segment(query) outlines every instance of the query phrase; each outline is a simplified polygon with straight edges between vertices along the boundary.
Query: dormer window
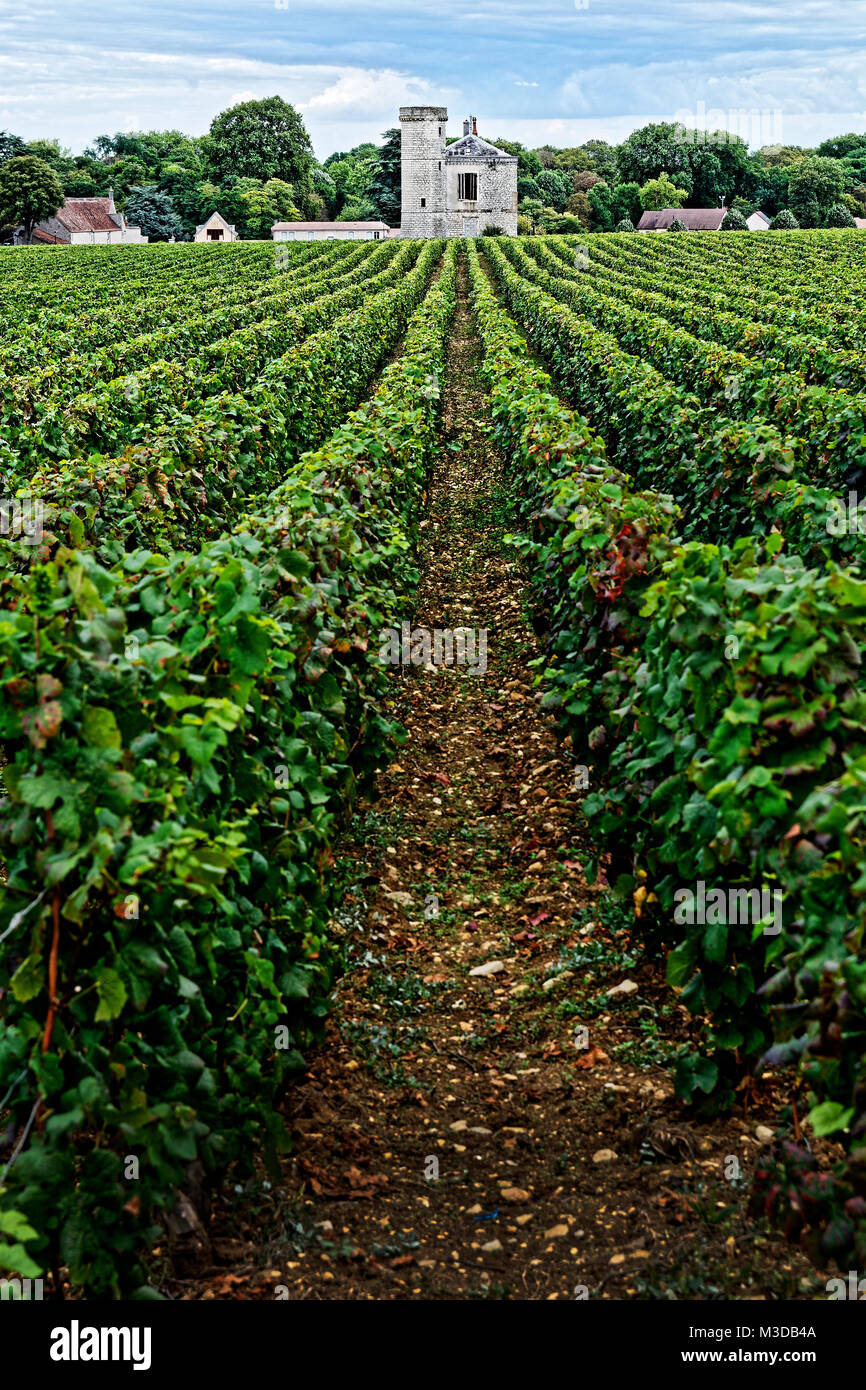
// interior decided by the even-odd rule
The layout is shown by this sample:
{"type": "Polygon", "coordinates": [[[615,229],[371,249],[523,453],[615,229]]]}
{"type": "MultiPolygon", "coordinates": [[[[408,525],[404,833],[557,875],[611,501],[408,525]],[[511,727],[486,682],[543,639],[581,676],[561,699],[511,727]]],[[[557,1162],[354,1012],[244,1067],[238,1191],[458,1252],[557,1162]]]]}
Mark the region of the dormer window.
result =
{"type": "Polygon", "coordinates": [[[469,201],[476,201],[478,196],[477,186],[478,180],[477,173],[458,173],[458,199],[469,201]]]}

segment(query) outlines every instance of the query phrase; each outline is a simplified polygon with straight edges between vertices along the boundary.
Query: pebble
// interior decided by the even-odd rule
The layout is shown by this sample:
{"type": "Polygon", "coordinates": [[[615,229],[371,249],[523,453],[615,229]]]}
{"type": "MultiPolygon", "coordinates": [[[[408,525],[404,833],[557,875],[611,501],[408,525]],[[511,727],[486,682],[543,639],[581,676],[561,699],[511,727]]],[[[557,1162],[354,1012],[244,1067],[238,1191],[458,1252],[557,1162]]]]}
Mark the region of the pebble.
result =
{"type": "Polygon", "coordinates": [[[638,991],[639,987],[636,982],[630,980],[626,980],[606,991],[607,997],[625,996],[630,995],[638,991]]]}
{"type": "Polygon", "coordinates": [[[562,981],[566,980],[573,977],[574,971],[565,970],[554,976],[549,978],[542,983],[542,990],[549,991],[555,987],[562,981]]]}
{"type": "Polygon", "coordinates": [[[481,1245],[481,1249],[486,1252],[491,1253],[501,1251],[503,1248],[501,1242],[495,1238],[481,1245]]]}
{"type": "Polygon", "coordinates": [[[600,1149],[593,1154],[592,1159],[593,1163],[606,1163],[615,1161],[618,1156],[615,1151],[608,1149],[600,1149]]]}
{"type": "Polygon", "coordinates": [[[545,1232],[544,1240],[566,1237],[569,1233],[569,1226],[563,1222],[554,1226],[545,1232]]]}
{"type": "Polygon", "coordinates": [[[474,968],[469,971],[470,976],[484,977],[500,973],[505,970],[505,966],[502,961],[494,960],[474,968]]]}
{"type": "Polygon", "coordinates": [[[504,1200],[511,1203],[522,1203],[531,1200],[529,1192],[524,1189],[517,1187],[506,1187],[500,1190],[500,1197],[504,1200]]]}
{"type": "Polygon", "coordinates": [[[521,1226],[533,1219],[533,1213],[524,1213],[516,1217],[516,1223],[521,1226]]]}
{"type": "Polygon", "coordinates": [[[483,1210],[482,1206],[477,1203],[471,1207],[467,1209],[467,1215],[474,1215],[481,1214],[483,1210]]]}
{"type": "Polygon", "coordinates": [[[449,1125],[450,1130],[454,1132],[461,1132],[467,1130],[468,1126],[468,1122],[465,1120],[457,1120],[449,1125]]]}
{"type": "Polygon", "coordinates": [[[755,1130],[755,1136],[760,1143],[769,1143],[773,1141],[774,1137],[774,1131],[765,1125],[758,1125],[755,1130]]]}
{"type": "Polygon", "coordinates": [[[467,1132],[474,1134],[484,1136],[488,1136],[492,1134],[492,1130],[488,1128],[480,1126],[470,1126],[467,1132]]]}

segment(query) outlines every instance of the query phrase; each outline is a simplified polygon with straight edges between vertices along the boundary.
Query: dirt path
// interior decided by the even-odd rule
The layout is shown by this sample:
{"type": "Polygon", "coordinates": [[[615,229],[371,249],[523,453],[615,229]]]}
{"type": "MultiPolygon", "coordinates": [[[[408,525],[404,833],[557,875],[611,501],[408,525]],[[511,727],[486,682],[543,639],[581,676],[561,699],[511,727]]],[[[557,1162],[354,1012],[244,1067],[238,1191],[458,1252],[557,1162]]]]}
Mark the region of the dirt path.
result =
{"type": "Polygon", "coordinates": [[[295,1147],[278,1190],[257,1182],[220,1207],[208,1269],[168,1285],[176,1297],[331,1299],[575,1298],[701,1298],[808,1297],[815,1280],[807,1265],[776,1239],[758,1238],[743,1212],[745,1186],[725,1179],[725,1161],[735,1155],[744,1176],[759,1147],[754,1128],[773,1114],[741,1116],[700,1128],[682,1117],[665,1063],[688,1024],[663,982],[660,964],[643,959],[630,915],[584,881],[577,861],[571,771],[538,707],[530,664],[539,652],[524,610],[523,582],[501,541],[511,524],[503,460],[489,441],[489,404],[480,379],[464,271],[445,398],[445,436],[423,526],[422,583],[413,627],[487,629],[487,670],[443,666],[395,673],[396,711],[410,734],[398,760],[380,780],[380,798],[360,815],[342,848],[351,884],[338,922],[349,960],[326,1041],[287,1103],[295,1147]]]}

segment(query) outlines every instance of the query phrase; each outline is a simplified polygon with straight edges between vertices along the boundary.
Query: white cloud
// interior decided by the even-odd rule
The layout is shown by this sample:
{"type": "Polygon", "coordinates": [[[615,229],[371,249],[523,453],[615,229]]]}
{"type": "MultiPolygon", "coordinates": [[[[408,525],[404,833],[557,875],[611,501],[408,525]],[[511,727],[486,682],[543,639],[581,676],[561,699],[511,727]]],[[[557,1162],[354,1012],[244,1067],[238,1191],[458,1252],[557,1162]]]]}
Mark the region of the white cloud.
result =
{"type": "Polygon", "coordinates": [[[336,80],[301,104],[301,110],[333,117],[344,115],[370,116],[371,112],[388,113],[395,117],[399,105],[426,104],[445,105],[461,96],[458,91],[433,86],[423,78],[391,69],[372,69],[352,68],[342,72],[336,80]]]}

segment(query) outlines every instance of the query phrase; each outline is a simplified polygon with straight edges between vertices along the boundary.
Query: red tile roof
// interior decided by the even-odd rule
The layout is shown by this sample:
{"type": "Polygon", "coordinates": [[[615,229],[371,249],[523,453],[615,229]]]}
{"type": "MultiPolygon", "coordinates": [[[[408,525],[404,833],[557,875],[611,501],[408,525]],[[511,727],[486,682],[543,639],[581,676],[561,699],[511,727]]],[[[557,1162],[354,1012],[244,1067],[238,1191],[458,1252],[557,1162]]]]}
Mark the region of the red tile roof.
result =
{"type": "Polygon", "coordinates": [[[55,215],[56,219],[71,232],[90,231],[118,231],[118,222],[111,217],[108,210],[110,205],[108,197],[93,197],[68,199],[55,215]]]}

